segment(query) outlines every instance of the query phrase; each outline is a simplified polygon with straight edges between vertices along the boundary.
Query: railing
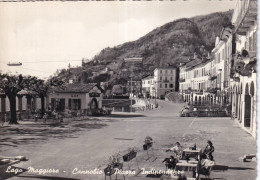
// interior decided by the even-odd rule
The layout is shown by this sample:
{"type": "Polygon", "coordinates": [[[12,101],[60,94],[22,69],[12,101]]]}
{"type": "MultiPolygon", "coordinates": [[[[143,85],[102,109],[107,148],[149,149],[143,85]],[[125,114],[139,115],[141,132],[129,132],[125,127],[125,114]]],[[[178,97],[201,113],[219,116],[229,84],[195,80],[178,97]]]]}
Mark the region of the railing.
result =
{"type": "Polygon", "coordinates": [[[179,81],[180,82],[185,82],[185,79],[184,78],[180,78],[179,81]]]}
{"type": "Polygon", "coordinates": [[[223,84],[224,88],[227,88],[229,84],[228,81],[224,81],[223,84]]]}
{"type": "Polygon", "coordinates": [[[216,74],[215,76],[209,76],[209,80],[213,81],[213,80],[217,79],[217,78],[216,74]]]}

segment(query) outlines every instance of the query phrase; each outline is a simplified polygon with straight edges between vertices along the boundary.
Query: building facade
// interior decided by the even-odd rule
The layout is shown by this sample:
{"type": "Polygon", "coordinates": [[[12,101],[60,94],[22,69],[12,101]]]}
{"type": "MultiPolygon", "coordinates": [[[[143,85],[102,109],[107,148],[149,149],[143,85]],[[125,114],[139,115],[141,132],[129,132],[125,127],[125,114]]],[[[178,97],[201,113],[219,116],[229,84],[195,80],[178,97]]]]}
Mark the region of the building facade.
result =
{"type": "Polygon", "coordinates": [[[142,92],[143,96],[148,98],[149,97],[151,96],[152,89],[154,89],[154,76],[149,76],[147,77],[142,79],[142,92]]]}
{"type": "Polygon", "coordinates": [[[62,89],[58,88],[48,95],[48,103],[50,106],[52,110],[56,110],[61,112],[70,111],[70,110],[75,111],[81,111],[89,109],[95,109],[102,108],[103,90],[103,89],[99,87],[96,83],[90,83],[88,84],[68,84],[66,88],[62,88],[62,89]]]}
{"type": "Polygon", "coordinates": [[[246,0],[242,1],[238,0],[237,4],[232,17],[232,24],[234,25],[233,36],[233,48],[234,50],[232,54],[231,79],[232,77],[231,87],[232,109],[232,113],[235,120],[241,127],[253,136],[256,137],[256,48],[257,40],[256,36],[257,30],[257,0],[246,0]]]}
{"type": "Polygon", "coordinates": [[[176,68],[174,67],[168,67],[164,68],[156,68],[153,72],[154,75],[153,76],[149,76],[143,79],[142,80],[142,91],[143,95],[149,95],[149,97],[158,98],[164,98],[164,96],[168,93],[176,90],[176,82],[177,84],[176,77],[176,68]]]}
{"type": "Polygon", "coordinates": [[[140,81],[136,80],[131,80],[127,82],[127,84],[126,88],[127,94],[131,94],[131,93],[136,96],[141,95],[142,93],[142,81],[138,80],[140,81]]]}
{"type": "Polygon", "coordinates": [[[169,92],[175,91],[176,85],[176,68],[172,68],[169,67],[165,68],[156,68],[154,71],[154,76],[153,87],[155,88],[152,88],[151,95],[152,96],[156,98],[162,98],[169,92]]]}

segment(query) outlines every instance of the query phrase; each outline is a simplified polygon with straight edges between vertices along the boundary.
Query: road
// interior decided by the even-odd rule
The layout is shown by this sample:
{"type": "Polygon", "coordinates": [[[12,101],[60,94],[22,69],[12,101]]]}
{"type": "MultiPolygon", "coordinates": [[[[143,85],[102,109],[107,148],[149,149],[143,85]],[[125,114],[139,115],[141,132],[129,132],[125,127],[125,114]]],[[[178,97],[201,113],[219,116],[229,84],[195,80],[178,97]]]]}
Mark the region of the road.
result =
{"type": "MultiPolygon", "coordinates": [[[[49,134],[47,139],[41,140],[37,140],[33,143],[19,143],[16,147],[12,146],[1,146],[1,154],[7,156],[25,155],[29,160],[28,161],[19,163],[15,167],[22,168],[26,171],[16,176],[9,174],[10,179],[64,179],[68,178],[73,179],[91,179],[95,180],[104,179],[103,169],[104,169],[110,156],[118,152],[122,155],[131,147],[136,147],[140,150],[137,155],[137,162],[134,161],[129,164],[124,163],[124,169],[130,168],[138,172],[138,168],[165,170],[162,160],[171,155],[164,151],[179,141],[183,147],[189,147],[196,143],[197,147],[204,148],[206,144],[207,140],[211,140],[215,148],[213,155],[217,165],[211,174],[211,178],[223,180],[252,180],[256,179],[256,162],[241,162],[237,160],[245,154],[256,154],[256,142],[251,136],[238,127],[236,123],[228,118],[179,117],[179,112],[185,104],[177,104],[159,101],[159,108],[143,112],[127,113],[119,113],[113,114],[109,117],[102,117],[92,119],[94,125],[99,125],[98,128],[89,128],[77,130],[69,127],[63,134],[59,134],[60,132],[49,134]],[[153,151],[148,154],[141,149],[146,136],[151,136],[154,140],[153,151]],[[59,173],[49,173],[43,174],[28,172],[28,167],[32,167],[36,169],[59,170],[59,173]],[[103,172],[99,175],[73,174],[79,170],[93,170],[95,168],[103,172]],[[58,134],[61,137],[57,138],[58,134]]],[[[138,176],[132,175],[127,175],[125,179],[155,179],[139,174],[138,176]]],[[[84,126],[85,122],[89,124],[90,120],[87,121],[81,120],[78,126],[84,126]]],[[[37,138],[41,135],[41,131],[37,130],[38,134],[37,138]]],[[[165,179],[162,175],[156,179],[165,179]]],[[[20,135],[10,136],[14,138],[20,135]]]]}

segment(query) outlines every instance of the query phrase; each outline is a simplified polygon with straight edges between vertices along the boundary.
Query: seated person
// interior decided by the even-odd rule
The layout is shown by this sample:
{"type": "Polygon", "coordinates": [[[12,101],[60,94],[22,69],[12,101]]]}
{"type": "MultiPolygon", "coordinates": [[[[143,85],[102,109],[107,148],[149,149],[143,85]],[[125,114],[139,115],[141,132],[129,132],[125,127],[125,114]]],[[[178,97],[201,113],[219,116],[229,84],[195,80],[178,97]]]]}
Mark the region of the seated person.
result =
{"type": "Polygon", "coordinates": [[[169,152],[167,151],[169,151],[173,152],[176,158],[180,159],[181,155],[182,155],[182,151],[180,145],[180,143],[178,142],[176,142],[174,147],[171,148],[165,151],[169,152]]]}
{"type": "Polygon", "coordinates": [[[202,174],[209,174],[210,167],[212,167],[215,163],[213,159],[213,156],[211,155],[207,155],[207,158],[206,159],[202,159],[199,167],[199,173],[202,174]]]}
{"type": "Polygon", "coordinates": [[[214,151],[214,147],[211,141],[209,139],[207,142],[207,145],[204,150],[202,155],[202,159],[206,159],[208,155],[212,156],[213,158],[212,154],[214,151]]]}
{"type": "Polygon", "coordinates": [[[169,169],[174,169],[176,165],[176,159],[172,156],[169,157],[171,158],[165,158],[163,162],[162,160],[162,163],[165,163],[166,168],[169,169]]]}

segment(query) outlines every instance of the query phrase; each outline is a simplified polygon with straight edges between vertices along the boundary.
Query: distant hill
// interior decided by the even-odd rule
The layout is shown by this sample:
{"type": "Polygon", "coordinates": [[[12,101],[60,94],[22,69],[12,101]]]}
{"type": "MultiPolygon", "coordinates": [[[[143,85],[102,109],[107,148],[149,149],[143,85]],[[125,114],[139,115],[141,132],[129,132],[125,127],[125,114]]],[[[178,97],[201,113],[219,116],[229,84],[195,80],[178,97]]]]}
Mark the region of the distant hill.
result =
{"type": "Polygon", "coordinates": [[[111,48],[109,47],[105,48],[90,61],[86,63],[82,62],[82,67],[65,69],[60,72],[58,76],[67,81],[72,78],[77,79],[77,81],[84,83],[93,82],[102,82],[109,81],[110,85],[117,84],[126,84],[131,74],[129,71],[129,64],[124,62],[124,58],[135,57],[143,57],[143,68],[137,64],[135,68],[131,69],[134,79],[140,79],[151,74],[156,67],[171,66],[175,66],[180,62],[187,61],[195,52],[202,56],[206,56],[214,47],[216,36],[219,36],[223,26],[230,24],[230,20],[233,12],[231,9],[230,11],[213,13],[208,15],[198,16],[191,18],[185,18],[173,21],[166,24],[153,30],[144,36],[135,41],[125,43],[111,48]]]}

